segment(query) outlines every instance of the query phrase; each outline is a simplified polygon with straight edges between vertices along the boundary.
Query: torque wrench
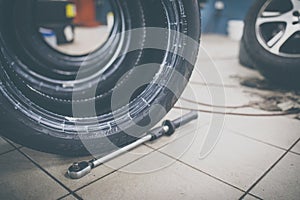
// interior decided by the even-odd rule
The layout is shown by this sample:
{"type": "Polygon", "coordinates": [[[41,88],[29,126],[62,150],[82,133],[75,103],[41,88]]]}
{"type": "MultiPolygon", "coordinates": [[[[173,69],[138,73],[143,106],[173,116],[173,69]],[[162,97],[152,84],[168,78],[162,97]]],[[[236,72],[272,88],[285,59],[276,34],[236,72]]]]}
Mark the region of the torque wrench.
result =
{"type": "Polygon", "coordinates": [[[71,179],[79,179],[90,173],[92,169],[103,164],[108,161],[126,152],[135,148],[148,141],[152,141],[156,140],[165,135],[167,136],[171,136],[175,131],[175,130],[184,125],[198,118],[198,113],[193,111],[179,118],[172,121],[168,120],[165,120],[162,124],[162,126],[153,129],[148,132],[147,132],[146,136],[145,136],[130,144],[116,151],[101,158],[97,159],[93,159],[89,161],[85,161],[73,163],[73,165],[69,167],[67,173],[71,179]]]}

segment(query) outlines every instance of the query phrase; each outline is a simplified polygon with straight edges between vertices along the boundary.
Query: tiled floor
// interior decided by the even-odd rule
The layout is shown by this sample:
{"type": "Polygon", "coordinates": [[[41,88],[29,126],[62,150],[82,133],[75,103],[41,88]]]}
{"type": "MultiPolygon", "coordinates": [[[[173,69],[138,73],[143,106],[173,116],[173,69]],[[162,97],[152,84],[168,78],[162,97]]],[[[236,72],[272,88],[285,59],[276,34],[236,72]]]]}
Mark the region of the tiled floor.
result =
{"type": "MultiPolygon", "coordinates": [[[[157,141],[146,144],[93,170],[89,175],[79,180],[70,180],[65,174],[68,167],[72,162],[86,160],[90,158],[68,158],[34,151],[20,146],[0,138],[0,164],[1,168],[0,191],[0,199],[103,199],[107,200],[112,199],[240,199],[252,200],[259,199],[300,199],[300,121],[294,119],[290,116],[256,117],[247,117],[212,114],[201,112],[198,121],[187,125],[170,138],[162,138],[157,141]]],[[[224,37],[208,35],[203,37],[202,48],[197,67],[190,85],[197,100],[209,104],[218,105],[219,101],[213,98],[225,98],[225,105],[231,107],[226,109],[218,108],[214,111],[221,111],[254,114],[265,114],[269,112],[243,106],[262,99],[254,93],[265,92],[240,86],[240,80],[249,77],[261,77],[257,72],[240,66],[237,61],[238,43],[224,37]],[[220,75],[225,87],[216,79],[203,80],[203,76],[211,73],[213,67],[220,75]],[[214,89],[218,96],[214,95],[214,89]]],[[[174,118],[186,111],[174,109],[168,114],[167,118],[174,118]]],[[[177,104],[186,107],[196,106],[182,100],[177,104]]],[[[213,109],[199,104],[198,109],[212,110],[213,109]]],[[[183,96],[189,98],[187,91],[183,96]]]]}

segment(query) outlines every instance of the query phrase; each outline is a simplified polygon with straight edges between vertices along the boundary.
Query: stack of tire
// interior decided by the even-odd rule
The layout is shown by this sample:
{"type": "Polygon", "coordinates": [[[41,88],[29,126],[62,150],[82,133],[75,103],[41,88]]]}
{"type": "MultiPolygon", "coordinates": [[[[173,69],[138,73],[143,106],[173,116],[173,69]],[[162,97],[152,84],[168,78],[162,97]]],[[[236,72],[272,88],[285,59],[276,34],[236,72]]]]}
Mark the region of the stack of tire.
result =
{"type": "Polygon", "coordinates": [[[171,109],[186,86],[187,82],[179,81],[174,71],[179,73],[188,81],[195,65],[199,46],[200,32],[200,14],[198,2],[190,0],[177,0],[173,1],[165,0],[134,0],[110,1],[114,15],[114,25],[107,41],[98,49],[86,55],[73,56],[61,53],[47,45],[38,31],[35,0],[0,0],[0,113],[1,135],[25,146],[38,150],[52,153],[68,155],[85,155],[91,153],[85,144],[91,143],[99,150],[96,154],[104,154],[112,150],[110,146],[120,147],[132,142],[144,134],[146,130],[134,130],[134,124],[144,124],[153,126],[162,119],[167,112],[171,109]],[[113,93],[117,90],[127,92],[126,86],[134,86],[136,79],[142,79],[148,82],[132,93],[129,99],[119,98],[115,108],[111,107],[113,93]],[[90,104],[94,110],[93,115],[83,113],[79,116],[74,116],[74,106],[81,106],[84,113],[90,104]],[[155,105],[160,105],[161,114],[150,116],[150,109],[155,105]],[[147,72],[140,74],[134,73],[138,66],[147,66],[147,72]],[[160,83],[166,83],[174,86],[177,96],[166,87],[162,87],[160,83]],[[126,132],[118,126],[115,116],[126,126],[126,132]],[[95,87],[95,93],[91,96],[86,92],[95,87]],[[187,38],[192,39],[196,45],[188,45],[187,38]],[[161,47],[156,49],[151,46],[153,42],[161,47]],[[188,56],[190,60],[185,59],[181,55],[188,56]],[[77,75],[80,69],[82,74],[77,75]],[[128,106],[128,112],[124,112],[128,106]]]}

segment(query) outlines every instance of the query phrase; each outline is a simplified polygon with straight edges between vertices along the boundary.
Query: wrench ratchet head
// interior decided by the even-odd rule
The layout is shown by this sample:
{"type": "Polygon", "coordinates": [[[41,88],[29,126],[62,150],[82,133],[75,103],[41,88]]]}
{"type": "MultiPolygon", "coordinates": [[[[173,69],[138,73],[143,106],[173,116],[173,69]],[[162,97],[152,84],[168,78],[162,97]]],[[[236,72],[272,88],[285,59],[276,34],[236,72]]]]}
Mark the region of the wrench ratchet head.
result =
{"type": "Polygon", "coordinates": [[[90,162],[82,161],[84,162],[75,163],[71,166],[69,168],[67,173],[70,178],[75,179],[79,179],[86,175],[90,172],[92,168],[92,164],[90,162]]]}

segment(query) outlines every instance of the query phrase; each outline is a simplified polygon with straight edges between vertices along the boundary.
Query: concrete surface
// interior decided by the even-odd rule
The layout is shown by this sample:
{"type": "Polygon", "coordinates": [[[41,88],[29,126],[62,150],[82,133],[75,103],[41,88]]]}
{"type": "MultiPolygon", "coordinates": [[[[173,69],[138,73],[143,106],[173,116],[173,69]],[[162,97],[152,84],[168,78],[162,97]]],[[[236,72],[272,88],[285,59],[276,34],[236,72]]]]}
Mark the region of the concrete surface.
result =
{"type": "MultiPolygon", "coordinates": [[[[256,117],[209,114],[201,111],[198,121],[188,125],[169,138],[163,138],[159,141],[148,143],[96,169],[90,174],[80,180],[70,180],[65,174],[68,167],[72,162],[85,160],[90,158],[68,158],[34,151],[14,144],[4,139],[0,139],[0,154],[1,180],[0,199],[106,199],[243,199],[249,200],[258,199],[299,199],[300,193],[300,142],[300,121],[295,119],[291,116],[256,117]],[[210,150],[208,155],[202,156],[203,150],[210,150]]],[[[277,94],[277,92],[245,87],[240,84],[243,80],[251,78],[262,78],[257,72],[240,66],[237,59],[238,43],[225,37],[211,35],[207,35],[202,37],[202,48],[192,80],[189,86],[193,91],[196,100],[208,104],[219,105],[219,99],[223,99],[227,108],[217,108],[213,111],[220,111],[250,114],[270,114],[270,112],[259,109],[256,105],[266,100],[262,98],[265,93],[277,94]],[[215,79],[212,69],[216,70],[224,84],[220,84],[218,77],[215,79]]],[[[181,100],[176,106],[195,108],[209,111],[214,109],[203,105],[197,105],[181,100]]],[[[173,109],[166,118],[174,118],[187,111],[177,109],[173,109]]],[[[191,98],[188,90],[182,97],[191,98]]]]}

